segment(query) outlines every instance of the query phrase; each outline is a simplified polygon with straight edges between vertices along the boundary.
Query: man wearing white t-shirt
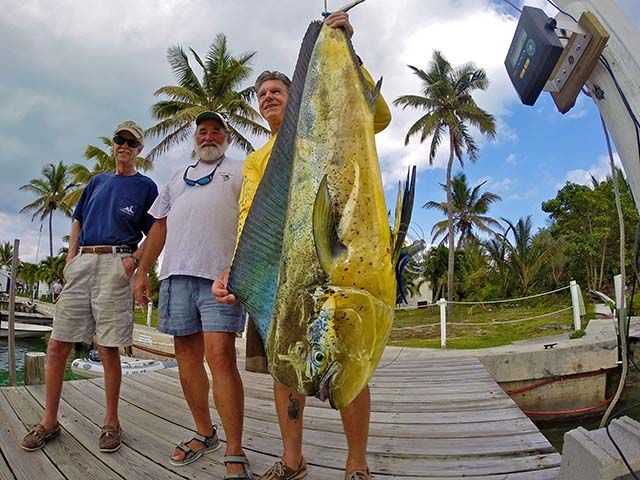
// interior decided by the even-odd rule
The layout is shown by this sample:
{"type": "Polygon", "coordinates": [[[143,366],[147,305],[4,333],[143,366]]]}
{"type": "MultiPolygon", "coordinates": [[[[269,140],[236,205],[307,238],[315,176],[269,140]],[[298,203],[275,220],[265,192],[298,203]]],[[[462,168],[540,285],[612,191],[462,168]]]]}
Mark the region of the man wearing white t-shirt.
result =
{"type": "Polygon", "coordinates": [[[139,304],[147,304],[149,289],[148,272],[164,248],[164,255],[160,272],[159,330],[173,336],[183,392],[193,416],[198,436],[178,444],[169,461],[174,465],[188,465],[221,445],[209,411],[209,380],[203,364],[205,358],[213,375],[214,401],[225,431],[227,446],[224,459],[228,474],[238,479],[253,478],[242,449],[243,408],[244,402],[243,389],[236,363],[235,338],[244,328],[244,317],[241,307],[221,304],[211,296],[211,286],[214,279],[230,265],[235,247],[238,211],[238,199],[242,182],[242,163],[226,157],[229,129],[224,117],[216,112],[203,112],[197,117],[194,141],[198,162],[178,171],[161,190],[149,213],[155,220],[146,240],[146,247],[138,268],[134,284],[134,293],[139,304]]]}

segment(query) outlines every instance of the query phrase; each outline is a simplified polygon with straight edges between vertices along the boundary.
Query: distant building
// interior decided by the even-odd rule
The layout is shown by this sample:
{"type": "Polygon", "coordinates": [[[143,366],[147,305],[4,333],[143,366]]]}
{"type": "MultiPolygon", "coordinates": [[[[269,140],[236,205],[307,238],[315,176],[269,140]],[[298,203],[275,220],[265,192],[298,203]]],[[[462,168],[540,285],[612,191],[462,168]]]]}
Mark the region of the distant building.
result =
{"type": "Polygon", "coordinates": [[[4,269],[5,268],[0,268],[0,293],[9,293],[10,285],[10,281],[11,283],[9,272],[4,269]]]}
{"type": "Polygon", "coordinates": [[[433,293],[430,282],[424,282],[420,287],[419,292],[414,296],[407,296],[407,306],[411,306],[413,307],[425,304],[429,304],[433,303],[433,293]]]}

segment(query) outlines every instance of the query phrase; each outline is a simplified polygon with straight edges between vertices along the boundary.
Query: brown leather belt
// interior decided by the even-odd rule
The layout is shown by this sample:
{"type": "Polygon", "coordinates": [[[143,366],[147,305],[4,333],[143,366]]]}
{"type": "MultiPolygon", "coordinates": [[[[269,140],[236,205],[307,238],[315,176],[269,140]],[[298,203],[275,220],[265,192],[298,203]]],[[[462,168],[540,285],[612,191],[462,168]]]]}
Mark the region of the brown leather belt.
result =
{"type": "Polygon", "coordinates": [[[134,250],[130,247],[126,246],[84,246],[80,248],[80,254],[106,254],[127,253],[132,254],[134,250]]]}

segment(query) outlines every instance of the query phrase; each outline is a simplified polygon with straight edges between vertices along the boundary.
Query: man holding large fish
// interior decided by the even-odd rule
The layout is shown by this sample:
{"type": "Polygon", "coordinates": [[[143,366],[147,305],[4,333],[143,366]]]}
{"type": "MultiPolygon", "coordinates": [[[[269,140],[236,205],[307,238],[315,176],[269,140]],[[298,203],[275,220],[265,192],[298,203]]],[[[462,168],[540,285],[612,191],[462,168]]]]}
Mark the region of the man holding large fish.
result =
{"type": "Polygon", "coordinates": [[[379,94],[380,82],[376,86],[349,43],[353,30],[346,12],[335,12],[324,23],[312,22],[303,42],[292,83],[280,72],[264,72],[255,83],[261,113],[270,125],[273,136],[267,144],[246,158],[240,199],[239,238],[230,276],[217,278],[212,289],[219,302],[232,303],[238,298],[249,312],[266,351],[269,370],[274,378],[275,403],[284,445],[283,457],[261,477],[270,480],[298,480],[306,477],[307,469],[302,452],[303,412],[306,396],[315,395],[340,411],[348,445],[345,479],[364,480],[371,478],[366,459],[370,405],[369,381],[382,355],[392,322],[396,290],[394,266],[403,236],[398,227],[407,224],[408,195],[400,196],[394,233],[390,231],[373,135],[386,127],[390,120],[389,108],[379,94]]]}

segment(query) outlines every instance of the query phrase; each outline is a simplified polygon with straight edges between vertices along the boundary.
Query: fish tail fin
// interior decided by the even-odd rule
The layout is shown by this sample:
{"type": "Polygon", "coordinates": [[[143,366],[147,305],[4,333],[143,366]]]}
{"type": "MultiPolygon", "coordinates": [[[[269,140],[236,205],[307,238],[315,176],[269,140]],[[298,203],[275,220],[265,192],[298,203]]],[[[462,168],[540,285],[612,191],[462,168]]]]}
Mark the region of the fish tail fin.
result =
{"type": "Polygon", "coordinates": [[[393,253],[392,260],[395,266],[400,256],[400,251],[404,243],[411,219],[415,194],[416,172],[416,165],[409,168],[404,186],[400,185],[397,198],[394,224],[392,238],[392,249],[393,253]]]}
{"type": "Polygon", "coordinates": [[[377,101],[381,94],[381,91],[383,80],[382,76],[376,83],[374,87],[368,94],[368,104],[372,112],[375,112],[376,106],[377,101]]]}
{"type": "Polygon", "coordinates": [[[397,285],[396,296],[396,304],[407,304],[406,291],[407,287],[403,277],[403,273],[406,266],[410,259],[410,255],[403,253],[401,253],[395,268],[396,281],[397,285]]]}

